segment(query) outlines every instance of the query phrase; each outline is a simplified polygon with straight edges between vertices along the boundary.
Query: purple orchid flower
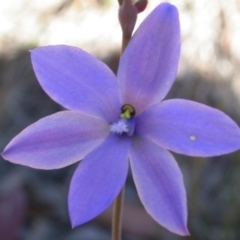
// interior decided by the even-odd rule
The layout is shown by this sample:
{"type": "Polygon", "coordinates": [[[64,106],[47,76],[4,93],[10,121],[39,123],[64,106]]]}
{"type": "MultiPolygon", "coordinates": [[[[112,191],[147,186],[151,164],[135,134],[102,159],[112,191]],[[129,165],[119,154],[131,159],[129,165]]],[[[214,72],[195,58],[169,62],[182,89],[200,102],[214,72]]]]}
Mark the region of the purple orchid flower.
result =
{"type": "Polygon", "coordinates": [[[117,78],[106,65],[89,54],[78,48],[63,45],[42,47],[36,49],[31,52],[33,67],[39,82],[48,95],[54,100],[69,109],[44,118],[28,127],[12,140],[1,155],[11,162],[39,169],[55,169],[64,167],[83,159],[74,174],[71,182],[69,194],[69,211],[72,225],[77,226],[91,220],[107,208],[117,196],[124,184],[127,176],[130,161],[133,176],[140,199],[148,213],[161,225],[171,231],[180,235],[188,235],[186,194],[181,172],[174,158],[168,150],[192,156],[211,156],[229,153],[240,148],[240,130],[236,123],[220,111],[196,102],[179,99],[160,101],[166,96],[174,81],[177,70],[180,52],[180,33],[178,12],[175,7],[167,3],[163,3],[158,6],[145,20],[136,31],[120,60],[117,78]]]}

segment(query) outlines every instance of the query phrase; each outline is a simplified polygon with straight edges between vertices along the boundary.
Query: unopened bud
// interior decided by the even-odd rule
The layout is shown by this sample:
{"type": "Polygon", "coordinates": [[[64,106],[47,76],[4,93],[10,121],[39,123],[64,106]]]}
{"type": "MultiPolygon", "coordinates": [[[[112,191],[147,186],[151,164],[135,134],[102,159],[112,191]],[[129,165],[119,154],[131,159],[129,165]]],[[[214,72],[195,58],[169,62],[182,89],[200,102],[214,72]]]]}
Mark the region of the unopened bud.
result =
{"type": "Polygon", "coordinates": [[[137,8],[138,13],[139,13],[145,10],[148,3],[148,0],[140,0],[135,3],[135,7],[137,8]]]}
{"type": "Polygon", "coordinates": [[[122,30],[125,37],[131,37],[132,33],[134,29],[137,18],[138,11],[136,6],[132,3],[132,0],[124,0],[122,4],[119,9],[119,21],[121,25],[122,30]]]}

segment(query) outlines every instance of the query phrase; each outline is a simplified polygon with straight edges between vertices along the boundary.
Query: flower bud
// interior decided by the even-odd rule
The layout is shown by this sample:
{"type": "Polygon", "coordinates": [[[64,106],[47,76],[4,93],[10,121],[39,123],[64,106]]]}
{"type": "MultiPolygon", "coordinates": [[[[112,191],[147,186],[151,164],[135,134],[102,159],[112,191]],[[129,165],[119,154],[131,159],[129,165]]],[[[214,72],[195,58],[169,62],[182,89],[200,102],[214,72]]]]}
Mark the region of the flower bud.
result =
{"type": "Polygon", "coordinates": [[[132,33],[134,29],[137,17],[138,12],[137,8],[132,2],[132,0],[124,0],[122,4],[119,9],[119,21],[123,32],[123,36],[127,37],[131,37],[132,33]]]}
{"type": "Polygon", "coordinates": [[[140,13],[145,10],[148,3],[148,0],[140,0],[135,3],[135,7],[137,8],[138,13],[140,13]]]}

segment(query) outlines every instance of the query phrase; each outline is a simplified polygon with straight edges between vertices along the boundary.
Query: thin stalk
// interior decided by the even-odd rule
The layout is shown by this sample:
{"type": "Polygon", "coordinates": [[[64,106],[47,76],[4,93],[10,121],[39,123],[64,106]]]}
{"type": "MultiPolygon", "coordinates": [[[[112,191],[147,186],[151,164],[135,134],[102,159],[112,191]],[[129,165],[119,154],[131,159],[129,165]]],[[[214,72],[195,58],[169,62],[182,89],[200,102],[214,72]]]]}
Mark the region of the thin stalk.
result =
{"type": "MultiPolygon", "coordinates": [[[[124,185],[114,202],[113,210],[112,223],[112,240],[121,240],[122,219],[122,210],[124,199],[124,194],[125,188],[124,185]]],[[[123,32],[122,41],[122,53],[123,53],[131,38],[131,36],[126,36],[123,32]]],[[[118,0],[120,6],[122,4],[122,0],[118,0]]]]}
{"type": "MultiPolygon", "coordinates": [[[[124,199],[124,194],[125,188],[124,185],[114,202],[113,210],[112,223],[112,240],[121,240],[122,219],[122,210],[124,199]]],[[[129,42],[131,38],[127,38],[123,36],[122,39],[122,54],[124,50],[129,42]]]]}
{"type": "Polygon", "coordinates": [[[124,198],[124,193],[125,189],[124,186],[115,200],[113,208],[112,228],[112,240],[121,240],[121,236],[122,220],[122,209],[124,198]]]}
{"type": "Polygon", "coordinates": [[[131,38],[131,35],[130,37],[126,36],[123,35],[122,38],[122,53],[123,53],[131,38]]]}

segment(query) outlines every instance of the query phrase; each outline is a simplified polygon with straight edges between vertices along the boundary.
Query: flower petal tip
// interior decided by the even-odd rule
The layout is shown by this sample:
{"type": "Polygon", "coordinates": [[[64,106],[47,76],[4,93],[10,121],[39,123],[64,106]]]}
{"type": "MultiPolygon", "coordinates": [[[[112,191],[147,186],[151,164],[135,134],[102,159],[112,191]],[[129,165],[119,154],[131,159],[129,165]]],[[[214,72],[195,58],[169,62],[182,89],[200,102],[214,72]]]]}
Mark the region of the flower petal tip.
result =
{"type": "Polygon", "coordinates": [[[172,232],[178,235],[183,236],[189,236],[191,235],[186,225],[185,224],[182,226],[176,227],[175,225],[174,229],[168,228],[167,229],[172,232]]]}
{"type": "Polygon", "coordinates": [[[171,20],[175,22],[175,23],[179,21],[178,18],[179,16],[177,7],[171,4],[166,2],[167,3],[163,3],[161,4],[156,8],[159,8],[159,12],[161,12],[161,13],[163,17],[163,18],[168,19],[173,19],[171,20]]]}
{"type": "Polygon", "coordinates": [[[162,11],[165,10],[165,13],[168,14],[176,12],[178,12],[177,8],[175,8],[177,7],[167,2],[165,2],[161,4],[157,7],[162,9],[162,11]]]}
{"type": "MultiPolygon", "coordinates": [[[[91,211],[89,214],[81,210],[84,210],[81,208],[76,208],[76,204],[73,204],[75,203],[71,201],[71,197],[69,197],[68,208],[71,225],[72,229],[73,229],[82,225],[90,221],[95,218],[98,214],[98,213],[94,215],[95,214],[91,214],[91,211]]],[[[81,203],[80,204],[81,206],[81,203]]]]}
{"type": "Polygon", "coordinates": [[[1,156],[3,156],[1,157],[5,159],[4,154],[5,156],[4,152],[5,153],[4,149],[3,152],[0,153],[1,156]]]}
{"type": "Polygon", "coordinates": [[[42,54],[40,53],[44,52],[45,48],[46,50],[50,47],[48,46],[42,46],[44,47],[39,47],[29,50],[33,66],[34,64],[35,66],[35,61],[36,61],[38,56],[41,56],[38,54],[42,54]]]}
{"type": "Polygon", "coordinates": [[[71,214],[70,216],[71,228],[73,229],[79,226],[80,225],[82,225],[77,223],[76,224],[75,220],[72,219],[71,214]]]}
{"type": "Polygon", "coordinates": [[[35,49],[30,49],[29,51],[31,55],[35,53],[35,51],[39,48],[33,48],[35,49]]]}
{"type": "Polygon", "coordinates": [[[191,236],[190,232],[189,232],[187,228],[185,235],[186,236],[191,236]]]}
{"type": "Polygon", "coordinates": [[[157,222],[169,231],[180,236],[189,236],[191,235],[187,227],[187,223],[186,225],[185,222],[179,222],[174,223],[174,222],[171,224],[165,225],[159,222],[157,222]]]}
{"type": "Polygon", "coordinates": [[[78,211],[74,210],[73,211],[73,206],[70,205],[70,201],[68,204],[68,208],[70,220],[72,229],[77,227],[86,222],[88,221],[82,221],[78,219],[80,218],[78,213],[78,215],[75,213],[78,211]]]}
{"type": "Polygon", "coordinates": [[[8,146],[6,146],[2,153],[0,155],[1,155],[3,159],[8,160],[10,160],[8,159],[12,157],[9,157],[8,151],[9,153],[8,148],[8,146]]]}
{"type": "Polygon", "coordinates": [[[190,236],[191,235],[188,229],[189,228],[184,228],[182,232],[180,233],[179,234],[179,235],[184,236],[190,236]]]}

